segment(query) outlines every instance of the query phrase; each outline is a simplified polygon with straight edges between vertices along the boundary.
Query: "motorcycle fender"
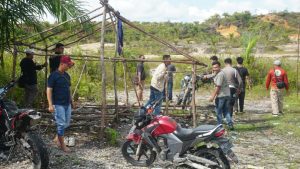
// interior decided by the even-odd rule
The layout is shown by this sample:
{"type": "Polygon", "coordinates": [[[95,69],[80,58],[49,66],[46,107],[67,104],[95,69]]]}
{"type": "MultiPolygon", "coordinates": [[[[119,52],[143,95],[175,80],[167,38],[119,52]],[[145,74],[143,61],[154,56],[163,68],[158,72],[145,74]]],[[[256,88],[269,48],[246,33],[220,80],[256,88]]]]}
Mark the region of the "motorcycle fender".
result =
{"type": "Polygon", "coordinates": [[[142,136],[135,133],[129,133],[126,138],[127,140],[131,140],[135,142],[137,144],[139,144],[142,139],[142,136]]]}

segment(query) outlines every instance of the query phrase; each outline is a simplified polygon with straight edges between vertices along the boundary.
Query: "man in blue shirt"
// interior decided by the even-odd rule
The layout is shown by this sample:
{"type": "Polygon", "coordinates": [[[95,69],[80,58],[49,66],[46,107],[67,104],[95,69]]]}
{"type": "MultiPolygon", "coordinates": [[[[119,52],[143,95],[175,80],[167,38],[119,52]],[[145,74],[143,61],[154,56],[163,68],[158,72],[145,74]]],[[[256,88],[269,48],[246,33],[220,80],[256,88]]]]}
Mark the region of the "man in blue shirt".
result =
{"type": "Polygon", "coordinates": [[[51,73],[48,79],[47,92],[47,97],[49,106],[48,110],[50,111],[48,112],[54,113],[55,121],[56,119],[57,130],[57,134],[54,140],[59,147],[65,152],[69,152],[70,151],[66,146],[64,142],[64,132],[66,128],[70,125],[71,115],[71,108],[72,100],[70,88],[71,84],[71,80],[69,75],[66,71],[74,65],[72,61],[69,56],[62,56],[60,60],[60,62],[59,66],[57,70],[51,73]]]}

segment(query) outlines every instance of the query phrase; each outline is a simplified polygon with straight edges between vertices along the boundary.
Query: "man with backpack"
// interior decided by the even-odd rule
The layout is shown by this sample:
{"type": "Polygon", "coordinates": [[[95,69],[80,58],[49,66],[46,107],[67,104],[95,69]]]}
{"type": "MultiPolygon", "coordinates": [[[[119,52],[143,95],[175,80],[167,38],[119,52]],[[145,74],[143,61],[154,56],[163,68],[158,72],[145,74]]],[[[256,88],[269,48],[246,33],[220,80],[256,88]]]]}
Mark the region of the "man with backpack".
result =
{"type": "Polygon", "coordinates": [[[269,72],[266,79],[266,89],[269,90],[271,84],[270,94],[272,105],[272,115],[274,116],[283,115],[283,93],[284,87],[288,93],[289,88],[288,77],[286,71],[281,67],[281,63],[280,60],[275,60],[274,62],[274,66],[269,72]]]}
{"type": "Polygon", "coordinates": [[[225,66],[223,69],[224,74],[225,72],[226,77],[230,90],[231,99],[230,104],[230,108],[229,108],[231,117],[232,119],[233,113],[233,107],[235,103],[237,96],[238,95],[239,95],[242,85],[243,85],[242,80],[237,70],[232,67],[232,62],[231,58],[227,58],[224,60],[225,66]]]}

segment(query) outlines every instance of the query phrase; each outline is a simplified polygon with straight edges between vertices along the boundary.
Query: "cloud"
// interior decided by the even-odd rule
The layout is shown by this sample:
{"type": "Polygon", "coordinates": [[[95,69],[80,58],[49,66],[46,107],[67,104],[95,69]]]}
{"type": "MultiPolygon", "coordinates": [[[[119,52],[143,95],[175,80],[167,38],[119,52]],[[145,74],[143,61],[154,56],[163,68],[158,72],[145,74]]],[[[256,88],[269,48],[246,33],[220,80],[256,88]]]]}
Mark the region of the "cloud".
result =
{"type": "MultiPolygon", "coordinates": [[[[289,11],[300,11],[300,0],[242,0],[244,1],[236,0],[212,0],[209,2],[201,0],[134,0],[109,0],[109,4],[116,10],[120,11],[122,15],[132,21],[147,21],[158,22],[162,21],[183,22],[203,21],[207,19],[211,16],[217,14],[221,15],[225,12],[231,14],[235,12],[248,11],[254,14],[264,14],[268,13],[272,11],[282,11],[287,9],[289,11]]],[[[92,10],[99,6],[100,6],[99,0],[90,0],[86,1],[88,10],[92,10]]]]}

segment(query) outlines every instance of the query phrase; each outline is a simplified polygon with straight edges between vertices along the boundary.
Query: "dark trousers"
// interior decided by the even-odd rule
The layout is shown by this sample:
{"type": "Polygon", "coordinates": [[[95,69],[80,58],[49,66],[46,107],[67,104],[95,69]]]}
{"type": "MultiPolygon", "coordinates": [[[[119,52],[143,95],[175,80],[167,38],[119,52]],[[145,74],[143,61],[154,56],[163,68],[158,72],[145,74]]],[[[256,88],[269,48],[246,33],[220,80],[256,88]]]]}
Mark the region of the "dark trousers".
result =
{"type": "Polygon", "coordinates": [[[35,100],[38,93],[38,91],[37,84],[31,85],[29,85],[25,84],[24,91],[25,89],[24,101],[25,107],[28,108],[32,108],[33,106],[33,104],[35,100]]]}
{"type": "Polygon", "coordinates": [[[233,114],[233,108],[237,98],[237,92],[236,94],[237,90],[236,88],[230,88],[230,99],[229,110],[231,118],[232,118],[233,114]]]}
{"type": "Polygon", "coordinates": [[[244,105],[245,95],[245,90],[241,92],[238,96],[237,102],[239,107],[239,111],[242,112],[243,112],[244,105]]]}
{"type": "Polygon", "coordinates": [[[164,87],[163,94],[163,100],[166,100],[166,94],[169,95],[168,96],[168,100],[172,100],[172,96],[173,84],[173,80],[169,80],[167,84],[167,93],[166,92],[166,90],[164,87]]]}

